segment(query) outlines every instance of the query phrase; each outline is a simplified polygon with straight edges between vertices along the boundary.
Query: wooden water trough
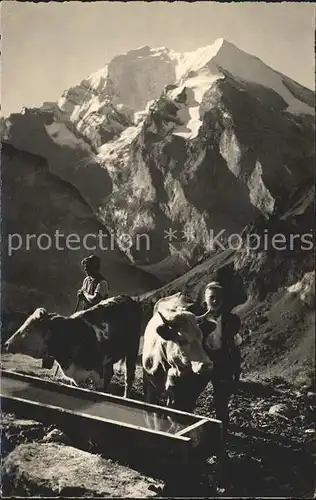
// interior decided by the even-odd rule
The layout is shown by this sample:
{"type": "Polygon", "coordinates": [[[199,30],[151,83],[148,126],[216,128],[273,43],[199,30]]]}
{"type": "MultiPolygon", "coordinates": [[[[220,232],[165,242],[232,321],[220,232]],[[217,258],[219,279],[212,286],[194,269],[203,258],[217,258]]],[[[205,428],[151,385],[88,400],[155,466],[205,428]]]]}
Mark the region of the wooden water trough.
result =
{"type": "Polygon", "coordinates": [[[28,418],[51,424],[63,430],[79,447],[96,450],[106,456],[132,465],[143,470],[148,469],[150,473],[162,477],[171,466],[181,467],[192,463],[196,465],[212,455],[222,455],[222,425],[220,421],[164,407],[148,404],[135,400],[123,398],[109,394],[70,386],[1,369],[1,408],[3,412],[14,413],[19,417],[28,418]]]}

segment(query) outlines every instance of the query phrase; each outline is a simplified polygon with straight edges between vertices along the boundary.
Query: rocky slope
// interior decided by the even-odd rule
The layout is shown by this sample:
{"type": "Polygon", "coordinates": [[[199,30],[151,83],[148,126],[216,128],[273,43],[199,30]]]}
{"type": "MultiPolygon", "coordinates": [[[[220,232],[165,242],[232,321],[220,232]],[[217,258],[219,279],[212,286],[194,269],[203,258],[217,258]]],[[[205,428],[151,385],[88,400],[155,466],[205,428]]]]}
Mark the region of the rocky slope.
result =
{"type": "Polygon", "coordinates": [[[95,212],[99,203],[111,192],[111,183],[110,178],[106,171],[100,168],[90,147],[71,124],[63,121],[63,115],[54,103],[41,109],[25,109],[19,114],[13,114],[7,119],[1,120],[1,134],[4,140],[18,149],[44,158],[47,162],[49,172],[70,183],[78,190],[84,199],[95,212]]]}
{"type": "Polygon", "coordinates": [[[144,233],[149,237],[140,246],[129,249],[121,247],[129,259],[160,277],[171,279],[179,275],[209,253],[209,231],[223,231],[223,241],[259,216],[269,218],[276,208],[286,207],[293,192],[302,182],[312,183],[314,155],[313,93],[223,39],[219,39],[214,44],[190,53],[179,54],[169,49],[142,47],[116,57],[101,70],[66,91],[57,103],[46,103],[40,110],[27,110],[22,114],[11,115],[3,124],[6,140],[19,147],[47,158],[50,171],[73,184],[92,208],[97,218],[118,236],[128,233],[132,238],[144,233]],[[176,232],[169,242],[166,233],[170,228],[176,232]]]}
{"type": "MultiPolygon", "coordinates": [[[[2,318],[7,323],[10,319],[10,311],[23,312],[41,305],[65,314],[71,313],[76,303],[76,290],[80,287],[83,274],[80,264],[81,259],[92,252],[85,248],[83,237],[88,234],[97,235],[101,230],[104,235],[103,243],[109,250],[96,249],[96,253],[101,257],[103,271],[109,280],[112,293],[139,293],[157,287],[160,283],[157,279],[132,265],[128,259],[111,240],[107,229],[97,220],[88,204],[74,187],[50,172],[44,158],[17,149],[3,142],[1,154],[2,186],[2,240],[1,244],[2,258],[2,298],[1,302],[2,318]],[[56,244],[55,231],[59,231],[60,237],[56,244]],[[72,235],[77,235],[76,240],[72,235]]],[[[91,238],[86,241],[87,246],[93,245],[97,242],[91,238]]]]}
{"type": "Polygon", "coordinates": [[[315,267],[314,250],[315,246],[314,189],[306,186],[295,192],[291,198],[287,210],[276,210],[268,221],[261,216],[245,228],[242,234],[243,242],[241,247],[237,250],[226,248],[180,277],[157,290],[148,294],[144,294],[142,298],[149,316],[153,305],[159,298],[181,291],[194,303],[191,309],[200,315],[201,311],[201,299],[204,287],[208,282],[215,279],[220,281],[226,289],[226,304],[242,318],[242,334],[244,341],[242,348],[243,362],[243,376],[252,378],[282,377],[299,385],[310,384],[315,388],[315,267]],[[254,235],[258,236],[260,245],[254,244],[254,235]]]}

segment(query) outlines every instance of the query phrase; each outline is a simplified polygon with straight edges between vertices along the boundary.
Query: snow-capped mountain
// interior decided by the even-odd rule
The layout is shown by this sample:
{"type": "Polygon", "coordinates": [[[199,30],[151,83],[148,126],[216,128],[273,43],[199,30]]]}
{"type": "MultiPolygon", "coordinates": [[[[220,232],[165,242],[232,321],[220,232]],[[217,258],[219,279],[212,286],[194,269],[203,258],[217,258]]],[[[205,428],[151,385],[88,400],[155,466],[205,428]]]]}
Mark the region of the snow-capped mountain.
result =
{"type": "Polygon", "coordinates": [[[64,314],[72,312],[76,299],[76,291],[83,277],[80,260],[92,250],[60,251],[53,246],[45,251],[23,248],[7,255],[9,234],[19,233],[24,242],[28,234],[53,234],[56,229],[65,235],[79,235],[81,239],[99,231],[114,235],[115,245],[107,250],[98,249],[104,273],[110,283],[110,293],[145,293],[144,299],[153,303],[161,297],[183,290],[195,297],[207,282],[219,278],[229,296],[228,304],[239,307],[242,324],[244,367],[248,373],[252,370],[286,375],[298,379],[309,378],[313,370],[315,278],[313,248],[302,250],[297,237],[309,234],[314,226],[314,168],[315,160],[314,93],[223,39],[219,39],[209,46],[181,54],[165,48],[142,47],[116,57],[103,68],[63,93],[58,102],[47,102],[39,109],[25,109],[0,121],[3,139],[2,158],[2,250],[4,269],[2,284],[2,315],[18,326],[22,313],[41,305],[64,314]],[[294,247],[287,250],[238,248],[239,240],[230,240],[231,249],[222,251],[210,246],[212,237],[224,245],[233,233],[245,237],[253,235],[270,242],[275,235],[295,236],[294,247]],[[132,246],[124,244],[123,235],[132,237],[132,246]]]}
{"type": "Polygon", "coordinates": [[[148,268],[160,276],[167,274],[172,276],[182,271],[184,262],[194,263],[209,250],[208,234],[225,230],[224,239],[232,232],[240,232],[244,226],[259,216],[269,217],[281,207],[286,208],[287,201],[300,184],[312,182],[314,159],[314,93],[223,39],[219,39],[212,44],[192,52],[180,53],[164,48],[141,47],[116,57],[103,68],[64,92],[58,103],[46,103],[39,109],[25,109],[23,113],[11,115],[3,124],[5,139],[17,147],[48,159],[50,171],[74,185],[92,208],[96,217],[117,235],[146,233],[150,238],[150,247],[122,248],[131,261],[148,268]],[[177,232],[172,241],[165,237],[170,228],[177,232]]]}
{"type": "Polygon", "coordinates": [[[254,84],[260,84],[276,92],[284,101],[284,110],[294,114],[313,114],[312,98],[301,92],[298,85],[295,90],[295,84],[285,77],[267,66],[258,58],[251,56],[224,39],[218,39],[213,44],[194,51],[180,54],[165,48],[152,49],[146,46],[116,57],[106,66],[64,93],[58,104],[69,120],[76,124],[76,128],[99,146],[110,139],[119,136],[123,129],[138,122],[145,115],[151,103],[157,99],[168,85],[166,94],[179,107],[172,133],[188,138],[196,137],[202,123],[199,111],[204,95],[216,80],[224,78],[227,71],[235,78],[254,84]]]}

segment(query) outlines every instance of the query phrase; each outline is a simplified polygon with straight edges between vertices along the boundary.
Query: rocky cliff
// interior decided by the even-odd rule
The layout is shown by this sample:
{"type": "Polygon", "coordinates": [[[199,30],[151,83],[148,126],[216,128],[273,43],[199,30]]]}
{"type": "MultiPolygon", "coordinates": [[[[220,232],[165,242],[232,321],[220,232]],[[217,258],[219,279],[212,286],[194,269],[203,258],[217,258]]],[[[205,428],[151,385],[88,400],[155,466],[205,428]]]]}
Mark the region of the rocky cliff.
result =
{"type": "Polygon", "coordinates": [[[91,238],[84,243],[84,236],[89,235],[98,235],[100,230],[104,236],[103,246],[95,251],[102,259],[102,269],[110,284],[112,294],[123,293],[138,293],[150,290],[160,284],[157,279],[132,265],[128,259],[111,240],[108,231],[95,217],[91,209],[78,191],[70,184],[49,172],[46,160],[41,157],[17,149],[3,142],[1,154],[2,188],[2,203],[1,207],[2,223],[2,233],[1,251],[2,255],[1,282],[2,287],[1,308],[3,315],[7,318],[10,311],[26,312],[41,305],[65,314],[72,313],[76,303],[76,292],[80,286],[84,276],[80,265],[81,259],[92,252],[87,249],[98,242],[91,238]]]}
{"type": "Polygon", "coordinates": [[[242,351],[243,361],[243,377],[258,378],[282,377],[298,384],[311,384],[315,387],[315,210],[314,202],[316,190],[308,185],[302,186],[293,193],[286,210],[277,209],[268,220],[261,216],[245,227],[242,233],[242,244],[238,250],[226,248],[160,289],[142,296],[142,300],[147,306],[149,316],[153,305],[159,298],[181,291],[194,303],[192,310],[198,314],[202,313],[201,304],[205,285],[215,279],[221,282],[225,290],[225,301],[228,307],[236,312],[242,320],[241,332],[243,339],[242,351]]]}

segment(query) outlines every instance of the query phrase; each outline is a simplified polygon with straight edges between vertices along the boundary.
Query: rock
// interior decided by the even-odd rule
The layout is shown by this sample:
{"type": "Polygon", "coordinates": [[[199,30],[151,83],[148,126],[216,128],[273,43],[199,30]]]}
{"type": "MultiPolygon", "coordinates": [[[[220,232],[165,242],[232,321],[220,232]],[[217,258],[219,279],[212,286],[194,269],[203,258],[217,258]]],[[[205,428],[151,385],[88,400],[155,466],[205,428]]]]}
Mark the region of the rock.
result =
{"type": "Polygon", "coordinates": [[[120,465],[114,462],[75,448],[54,443],[22,444],[9,454],[3,462],[3,496],[11,496],[18,492],[19,496],[58,496],[62,495],[71,496],[82,496],[123,497],[132,497],[136,498],[156,496],[149,488],[153,484],[153,480],[125,466],[120,465]]]}
{"type": "Polygon", "coordinates": [[[162,493],[163,491],[163,486],[159,485],[152,484],[149,486],[149,490],[154,492],[155,493],[162,493]]]}
{"type": "Polygon", "coordinates": [[[26,430],[33,428],[38,428],[42,427],[42,424],[39,422],[33,420],[21,419],[17,419],[10,423],[13,428],[14,426],[17,430],[21,431],[26,430]]]}
{"type": "Polygon", "coordinates": [[[294,396],[298,398],[301,398],[303,395],[304,394],[300,391],[296,390],[295,392],[294,390],[294,396]]]}
{"type": "Polygon", "coordinates": [[[315,434],[316,430],[314,429],[306,429],[305,432],[305,434],[311,434],[309,435],[314,434],[315,434]]]}
{"type": "Polygon", "coordinates": [[[291,409],[289,405],[281,403],[282,404],[276,404],[270,407],[269,410],[268,414],[273,415],[288,420],[291,412],[291,409]]]}
{"type": "Polygon", "coordinates": [[[301,391],[304,392],[310,392],[311,390],[311,384],[305,384],[301,386],[301,391]]]}
{"type": "Polygon", "coordinates": [[[306,396],[306,400],[308,401],[308,404],[316,405],[316,393],[309,391],[306,396]]]}
{"type": "Polygon", "coordinates": [[[51,442],[60,443],[69,444],[69,439],[66,434],[58,429],[52,429],[43,439],[42,441],[45,442],[51,442]]]}
{"type": "Polygon", "coordinates": [[[1,434],[2,455],[2,459],[10,453],[14,448],[22,443],[33,441],[37,439],[41,439],[47,430],[47,428],[42,423],[26,419],[16,419],[14,415],[2,413],[1,426],[2,436],[1,434]]]}
{"type": "Polygon", "coordinates": [[[265,323],[269,320],[268,319],[266,316],[262,315],[258,317],[258,322],[261,324],[265,323]]]}

